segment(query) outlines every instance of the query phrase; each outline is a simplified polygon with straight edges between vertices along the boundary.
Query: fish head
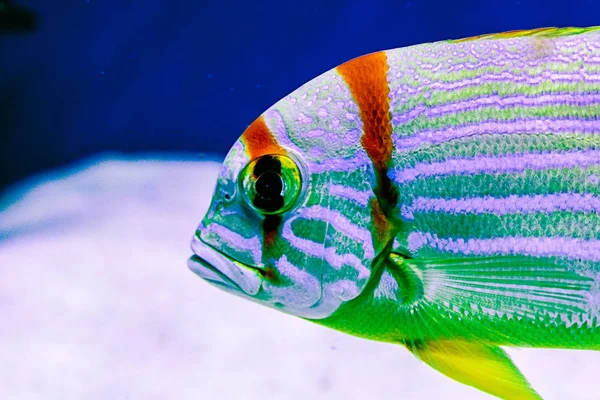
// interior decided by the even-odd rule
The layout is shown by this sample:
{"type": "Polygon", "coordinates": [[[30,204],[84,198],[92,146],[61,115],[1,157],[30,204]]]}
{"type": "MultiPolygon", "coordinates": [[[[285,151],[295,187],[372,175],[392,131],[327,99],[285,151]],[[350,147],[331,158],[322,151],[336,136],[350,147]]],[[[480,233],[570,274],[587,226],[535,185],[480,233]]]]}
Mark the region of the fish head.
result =
{"type": "MultiPolygon", "coordinates": [[[[226,156],[209,210],[197,229],[192,241],[193,256],[187,265],[199,276],[224,290],[291,314],[310,319],[320,319],[328,317],[343,304],[357,297],[364,289],[371,275],[372,264],[378,252],[372,232],[373,218],[370,163],[360,144],[360,126],[355,126],[358,118],[349,119],[348,114],[357,111],[349,101],[332,103],[337,77],[324,75],[325,82],[317,82],[302,89],[310,93],[293,93],[268,110],[248,127],[226,156]],[[333,89],[319,97],[314,94],[316,89],[327,86],[333,89]],[[302,106],[293,99],[316,98],[311,104],[302,106]],[[336,108],[325,109],[325,104],[334,104],[336,108]]],[[[337,97],[350,95],[337,93],[337,97]]]]}

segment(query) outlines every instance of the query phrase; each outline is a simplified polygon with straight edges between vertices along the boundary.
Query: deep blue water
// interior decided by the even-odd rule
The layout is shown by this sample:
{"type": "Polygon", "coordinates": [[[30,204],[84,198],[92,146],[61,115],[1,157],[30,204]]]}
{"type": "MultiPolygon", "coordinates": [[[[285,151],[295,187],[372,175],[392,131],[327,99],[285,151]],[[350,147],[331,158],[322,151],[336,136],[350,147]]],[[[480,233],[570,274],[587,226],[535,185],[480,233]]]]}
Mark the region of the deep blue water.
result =
{"type": "Polygon", "coordinates": [[[14,0],[12,4],[33,9],[37,16],[37,29],[31,34],[0,34],[0,187],[35,172],[70,162],[100,151],[113,150],[126,152],[183,150],[201,153],[225,153],[247,125],[270,105],[306,81],[350,58],[373,51],[444,39],[465,37],[485,33],[545,26],[587,26],[600,24],[600,2],[595,0],[543,1],[468,0],[464,1],[372,0],[297,1],[57,0],[14,0]]]}

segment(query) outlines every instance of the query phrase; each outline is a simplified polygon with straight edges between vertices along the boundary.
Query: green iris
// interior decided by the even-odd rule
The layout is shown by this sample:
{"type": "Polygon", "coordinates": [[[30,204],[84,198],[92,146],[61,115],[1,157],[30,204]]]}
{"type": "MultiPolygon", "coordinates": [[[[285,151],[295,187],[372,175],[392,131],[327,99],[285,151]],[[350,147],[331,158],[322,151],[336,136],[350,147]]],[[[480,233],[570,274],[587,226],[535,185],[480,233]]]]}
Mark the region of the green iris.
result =
{"type": "Polygon", "coordinates": [[[262,214],[267,215],[272,215],[281,214],[289,210],[295,205],[300,193],[302,185],[301,175],[298,167],[294,161],[288,157],[280,155],[264,155],[252,161],[245,167],[240,176],[240,182],[248,204],[262,214]]]}

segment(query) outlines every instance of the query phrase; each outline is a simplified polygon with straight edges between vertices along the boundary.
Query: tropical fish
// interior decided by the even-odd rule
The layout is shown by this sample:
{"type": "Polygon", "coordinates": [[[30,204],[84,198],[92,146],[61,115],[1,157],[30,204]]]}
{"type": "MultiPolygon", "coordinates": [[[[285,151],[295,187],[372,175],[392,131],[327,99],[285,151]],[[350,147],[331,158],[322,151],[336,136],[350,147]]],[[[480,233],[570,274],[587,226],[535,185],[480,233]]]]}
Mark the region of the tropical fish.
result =
{"type": "Polygon", "coordinates": [[[337,330],[363,338],[402,345],[427,364],[452,379],[504,399],[541,399],[500,346],[600,350],[600,27],[585,28],[545,28],[431,43],[372,53],[347,62],[311,80],[268,109],[246,129],[225,158],[212,202],[192,241],[193,256],[187,264],[196,274],[226,291],[337,330]]]}

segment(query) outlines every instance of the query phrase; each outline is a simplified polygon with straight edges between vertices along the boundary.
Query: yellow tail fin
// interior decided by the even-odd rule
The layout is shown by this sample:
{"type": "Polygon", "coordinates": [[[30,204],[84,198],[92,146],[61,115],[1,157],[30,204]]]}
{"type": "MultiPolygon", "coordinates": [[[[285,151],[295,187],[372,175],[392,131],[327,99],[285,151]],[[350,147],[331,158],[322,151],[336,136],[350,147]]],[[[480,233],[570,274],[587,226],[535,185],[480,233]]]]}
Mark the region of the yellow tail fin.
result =
{"type": "Polygon", "coordinates": [[[513,363],[508,355],[499,347],[480,344],[456,341],[433,341],[411,346],[407,346],[419,359],[443,374],[459,382],[473,387],[502,399],[513,400],[541,400],[540,396],[533,390],[525,378],[513,363]]]}

